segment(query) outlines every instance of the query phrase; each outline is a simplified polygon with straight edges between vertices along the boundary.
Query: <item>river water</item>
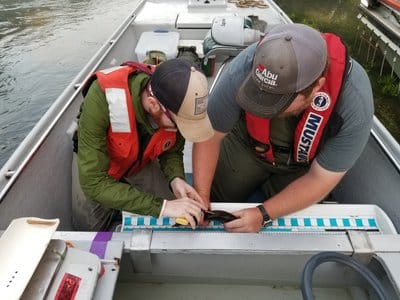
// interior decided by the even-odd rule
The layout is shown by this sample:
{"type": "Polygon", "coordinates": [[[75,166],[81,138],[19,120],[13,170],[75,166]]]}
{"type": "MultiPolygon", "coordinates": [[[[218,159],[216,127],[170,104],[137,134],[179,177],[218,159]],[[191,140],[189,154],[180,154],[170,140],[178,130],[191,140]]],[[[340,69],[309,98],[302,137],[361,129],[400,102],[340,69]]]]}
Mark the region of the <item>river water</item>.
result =
{"type": "Polygon", "coordinates": [[[0,0],[0,168],[18,145],[49,107],[52,103],[86,63],[96,52],[133,9],[138,1],[128,0],[16,0],[0,0]]]}
{"type": "MultiPolygon", "coordinates": [[[[18,145],[62,91],[111,34],[122,22],[134,8],[138,1],[132,0],[18,0],[0,0],[0,168],[18,145]]],[[[350,45],[354,39],[356,34],[356,20],[358,0],[337,0],[333,1],[305,0],[278,0],[277,2],[295,22],[304,22],[321,30],[335,32],[344,37],[350,45]]],[[[400,121],[394,123],[398,128],[400,121]]],[[[394,111],[388,108],[387,113],[394,111]]]]}

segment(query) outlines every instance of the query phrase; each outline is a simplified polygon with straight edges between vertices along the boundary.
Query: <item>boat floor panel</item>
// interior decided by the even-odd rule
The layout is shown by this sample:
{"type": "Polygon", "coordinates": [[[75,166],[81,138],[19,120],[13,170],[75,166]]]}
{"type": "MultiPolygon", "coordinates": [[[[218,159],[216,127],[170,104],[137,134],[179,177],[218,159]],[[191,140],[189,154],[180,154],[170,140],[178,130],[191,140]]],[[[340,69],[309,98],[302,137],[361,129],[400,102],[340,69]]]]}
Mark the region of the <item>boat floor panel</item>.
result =
{"type": "MultiPolygon", "coordinates": [[[[251,285],[207,284],[184,284],[162,283],[118,283],[114,295],[115,299],[148,299],[185,299],[207,300],[214,299],[223,300],[248,299],[250,294],[252,300],[261,299],[278,299],[282,300],[291,299],[303,299],[299,288],[294,286],[279,286],[271,285],[267,286],[251,285]]],[[[317,288],[313,289],[315,299],[326,300],[335,300],[339,299],[343,300],[352,299],[368,299],[364,291],[358,288],[347,289],[335,288],[317,288]],[[355,297],[351,294],[355,294],[353,289],[357,290],[357,293],[364,296],[364,298],[355,297]]]]}

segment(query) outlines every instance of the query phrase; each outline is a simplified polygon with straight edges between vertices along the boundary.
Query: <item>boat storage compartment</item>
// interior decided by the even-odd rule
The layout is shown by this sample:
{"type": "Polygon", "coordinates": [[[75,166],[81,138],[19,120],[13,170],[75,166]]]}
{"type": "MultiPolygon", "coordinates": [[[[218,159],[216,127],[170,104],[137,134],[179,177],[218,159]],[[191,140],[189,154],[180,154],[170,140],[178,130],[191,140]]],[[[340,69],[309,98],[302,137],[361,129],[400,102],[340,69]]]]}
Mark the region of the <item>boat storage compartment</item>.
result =
{"type": "Polygon", "coordinates": [[[60,233],[59,238],[53,239],[57,227],[59,223],[59,219],[19,218],[12,221],[6,231],[0,233],[0,265],[2,269],[0,273],[0,291],[1,299],[18,299],[25,300],[48,299],[112,299],[119,272],[120,265],[124,244],[121,240],[111,240],[113,232],[80,232],[60,233]]]}
{"type": "Polygon", "coordinates": [[[151,51],[160,51],[165,54],[167,59],[171,59],[176,57],[178,53],[179,33],[172,31],[148,31],[142,33],[135,49],[135,53],[137,56],[137,60],[141,62],[145,60],[146,55],[151,51]]]}

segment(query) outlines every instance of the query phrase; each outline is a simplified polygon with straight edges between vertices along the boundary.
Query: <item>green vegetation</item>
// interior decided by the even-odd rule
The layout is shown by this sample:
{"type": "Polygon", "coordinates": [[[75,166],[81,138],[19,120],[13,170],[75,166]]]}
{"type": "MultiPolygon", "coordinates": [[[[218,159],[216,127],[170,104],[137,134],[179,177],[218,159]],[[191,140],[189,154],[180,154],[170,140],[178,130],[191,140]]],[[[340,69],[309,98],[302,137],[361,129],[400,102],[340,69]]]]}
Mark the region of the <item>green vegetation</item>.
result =
{"type": "Polygon", "coordinates": [[[399,83],[397,78],[393,76],[389,75],[385,75],[378,81],[379,85],[382,89],[381,90],[382,94],[385,95],[393,97],[397,96],[399,91],[399,83]]]}
{"type": "Polygon", "coordinates": [[[366,70],[371,80],[374,95],[375,107],[375,114],[384,125],[391,133],[398,142],[400,142],[400,107],[399,80],[395,75],[391,76],[391,69],[386,62],[382,71],[380,70],[382,59],[382,55],[378,50],[372,64],[371,57],[372,48],[365,40],[361,42],[360,37],[360,29],[362,26],[358,18],[357,20],[359,0],[343,0],[329,1],[307,0],[300,1],[296,0],[276,0],[276,2],[288,15],[294,22],[303,23],[311,26],[323,32],[332,32],[340,36],[348,47],[350,55],[362,64],[366,70]]]}

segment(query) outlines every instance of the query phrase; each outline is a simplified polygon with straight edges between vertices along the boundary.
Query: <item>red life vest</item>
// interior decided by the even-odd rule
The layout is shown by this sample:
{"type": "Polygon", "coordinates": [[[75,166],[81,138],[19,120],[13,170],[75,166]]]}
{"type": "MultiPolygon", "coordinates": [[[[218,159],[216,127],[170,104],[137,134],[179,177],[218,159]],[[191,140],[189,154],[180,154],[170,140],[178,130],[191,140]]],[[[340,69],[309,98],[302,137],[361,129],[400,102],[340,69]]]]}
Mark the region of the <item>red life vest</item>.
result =
{"type": "Polygon", "coordinates": [[[108,174],[118,180],[126,174],[128,176],[141,169],[150,161],[155,159],[162,153],[172,148],[176,141],[176,130],[166,129],[159,128],[152,136],[143,153],[139,153],[139,141],[134,108],[128,84],[128,76],[133,73],[139,71],[145,72],[150,75],[154,69],[148,69],[148,65],[137,63],[130,63],[123,66],[99,71],[95,73],[102,91],[105,93],[109,110],[110,125],[107,135],[107,148],[110,161],[108,174]]]}
{"type": "MultiPolygon", "coordinates": [[[[329,62],[326,78],[326,82],[319,92],[317,92],[311,104],[303,113],[296,127],[294,135],[294,147],[293,156],[294,161],[301,163],[309,163],[315,156],[325,127],[332,113],[340,93],[346,68],[347,58],[346,48],[337,35],[327,33],[323,35],[327,43],[329,62]]],[[[270,119],[260,118],[248,112],[245,113],[247,129],[251,137],[265,146],[266,151],[258,154],[261,155],[270,162],[274,162],[274,155],[270,140],[270,119]]]]}

